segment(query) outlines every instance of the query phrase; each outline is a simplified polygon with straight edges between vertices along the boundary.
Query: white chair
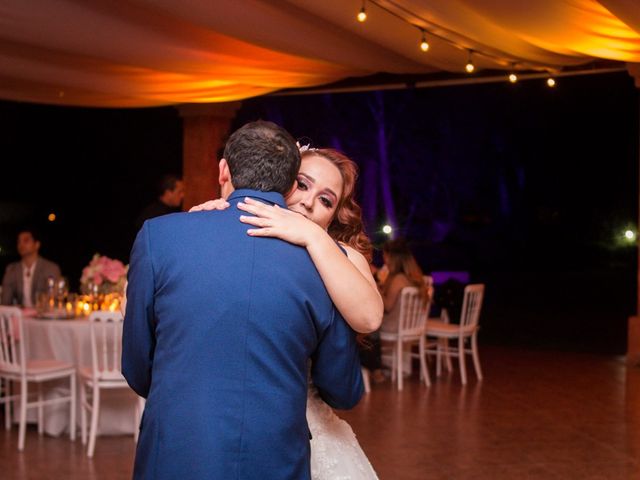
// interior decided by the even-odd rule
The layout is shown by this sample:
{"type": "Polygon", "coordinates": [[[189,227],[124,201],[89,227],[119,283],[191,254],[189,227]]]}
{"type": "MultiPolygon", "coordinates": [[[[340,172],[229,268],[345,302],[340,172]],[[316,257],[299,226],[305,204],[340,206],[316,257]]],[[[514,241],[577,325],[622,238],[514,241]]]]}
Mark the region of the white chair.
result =
{"type": "Polygon", "coordinates": [[[361,368],[365,394],[366,393],[370,393],[371,389],[370,384],[370,377],[369,370],[363,367],[361,368]]]}
{"type": "MultiPolygon", "coordinates": [[[[130,389],[121,372],[121,350],[123,317],[120,312],[98,311],[91,313],[89,318],[92,359],[92,366],[79,368],[81,379],[81,429],[83,445],[87,443],[87,412],[91,413],[91,420],[87,456],[92,457],[94,453],[100,410],[100,389],[130,389]]],[[[134,438],[137,442],[138,428],[141,412],[142,403],[138,402],[134,412],[135,429],[134,438]]]]}
{"type": "Polygon", "coordinates": [[[17,399],[20,406],[18,450],[23,450],[25,443],[27,416],[27,410],[31,408],[38,408],[38,433],[42,434],[44,430],[44,407],[53,404],[69,402],[70,414],[70,439],[75,441],[76,383],[76,373],[73,365],[53,359],[27,360],[26,343],[24,333],[22,314],[18,307],[0,307],[0,375],[5,385],[5,395],[0,399],[0,403],[5,403],[6,427],[10,428],[11,402],[17,399]],[[69,378],[71,395],[45,400],[42,393],[42,382],[69,378]],[[29,401],[28,383],[36,383],[38,387],[37,400],[29,401]],[[12,396],[10,384],[16,382],[20,382],[20,392],[12,396]]]}
{"type": "Polygon", "coordinates": [[[392,344],[392,381],[397,377],[397,387],[400,392],[403,388],[402,359],[404,345],[419,343],[420,372],[421,380],[423,378],[427,387],[431,384],[428,370],[426,366],[426,340],[424,334],[426,322],[430,306],[430,300],[422,298],[420,291],[417,287],[410,286],[402,289],[399,300],[400,306],[397,332],[388,332],[380,331],[380,341],[392,344]]]}
{"type": "Polygon", "coordinates": [[[459,324],[452,324],[448,322],[448,315],[445,309],[441,321],[429,319],[425,329],[427,337],[439,339],[436,343],[426,349],[426,354],[437,354],[437,363],[436,372],[439,377],[441,373],[441,356],[445,355],[450,370],[450,356],[458,357],[459,361],[461,381],[464,386],[467,382],[465,354],[472,354],[475,370],[478,380],[483,380],[479,357],[477,343],[477,335],[479,328],[479,319],[485,288],[484,284],[474,284],[465,286],[462,310],[459,324]],[[449,339],[458,339],[458,344],[454,348],[449,345],[449,339]],[[470,348],[465,348],[466,340],[470,340],[470,348]]]}
{"type": "Polygon", "coordinates": [[[11,411],[11,401],[4,402],[1,400],[5,397],[11,397],[11,381],[0,376],[0,403],[4,403],[5,429],[10,431],[11,427],[11,420],[12,416],[11,411]]]}

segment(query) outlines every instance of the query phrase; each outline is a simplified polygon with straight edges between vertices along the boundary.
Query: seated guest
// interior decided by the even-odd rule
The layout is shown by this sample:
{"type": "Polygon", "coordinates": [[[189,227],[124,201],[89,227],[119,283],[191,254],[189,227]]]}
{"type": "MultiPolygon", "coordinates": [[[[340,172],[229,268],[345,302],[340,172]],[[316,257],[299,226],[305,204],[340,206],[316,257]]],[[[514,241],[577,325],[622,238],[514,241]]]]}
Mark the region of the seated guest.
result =
{"type": "Polygon", "coordinates": [[[383,256],[387,273],[381,292],[384,304],[384,313],[381,330],[387,332],[397,332],[400,309],[400,293],[404,287],[413,286],[418,287],[423,293],[425,300],[431,295],[430,288],[425,284],[422,271],[404,240],[398,239],[386,243],[383,247],[383,256]]]}
{"type": "Polygon", "coordinates": [[[144,222],[148,219],[164,215],[181,211],[181,207],[184,196],[184,185],[182,179],[175,175],[164,175],[158,183],[157,190],[158,196],[156,200],[144,208],[136,220],[136,230],[139,230],[144,222]]]}
{"type": "Polygon", "coordinates": [[[372,268],[372,272],[377,285],[380,291],[383,287],[388,275],[388,269],[385,263],[382,267],[378,268],[374,266],[372,268]]]}
{"type": "Polygon", "coordinates": [[[16,304],[26,307],[33,307],[36,302],[37,293],[48,291],[48,279],[52,277],[57,280],[61,275],[60,269],[57,264],[39,256],[39,250],[41,246],[41,240],[35,229],[24,229],[19,232],[17,239],[17,250],[21,258],[20,261],[9,264],[6,268],[2,282],[2,305],[9,305],[16,304]]]}

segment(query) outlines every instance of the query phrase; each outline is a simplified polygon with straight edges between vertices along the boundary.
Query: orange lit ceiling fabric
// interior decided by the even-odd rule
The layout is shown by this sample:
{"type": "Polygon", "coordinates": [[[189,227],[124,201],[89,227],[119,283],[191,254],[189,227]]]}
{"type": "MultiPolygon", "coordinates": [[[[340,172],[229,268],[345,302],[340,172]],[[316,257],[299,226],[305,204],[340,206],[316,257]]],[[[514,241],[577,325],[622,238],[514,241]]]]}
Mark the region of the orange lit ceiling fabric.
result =
{"type": "Polygon", "coordinates": [[[321,85],[349,77],[384,72],[403,74],[462,71],[471,48],[476,68],[511,69],[557,70],[601,59],[640,64],[640,9],[636,0],[531,0],[381,0],[367,2],[368,20],[360,24],[355,17],[362,4],[360,0],[118,0],[0,0],[0,99],[67,105],[106,107],[138,107],[185,103],[225,102],[260,95],[282,89],[321,85]],[[431,48],[427,54],[419,50],[420,27],[425,29],[431,48]]]}

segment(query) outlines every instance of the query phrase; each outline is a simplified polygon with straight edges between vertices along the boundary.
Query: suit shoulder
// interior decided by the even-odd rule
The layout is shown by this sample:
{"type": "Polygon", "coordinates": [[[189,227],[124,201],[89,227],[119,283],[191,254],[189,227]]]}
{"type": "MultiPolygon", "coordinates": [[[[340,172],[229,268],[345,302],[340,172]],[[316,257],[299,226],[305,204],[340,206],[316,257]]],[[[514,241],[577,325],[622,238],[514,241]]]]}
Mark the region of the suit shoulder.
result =
{"type": "Polygon", "coordinates": [[[42,265],[49,267],[57,267],[58,265],[57,263],[51,260],[47,259],[43,257],[41,257],[40,256],[39,261],[42,261],[42,265]]]}
{"type": "MultiPolygon", "coordinates": [[[[154,228],[162,228],[166,226],[173,226],[181,224],[196,223],[202,220],[203,216],[212,214],[212,212],[200,211],[202,212],[180,212],[168,214],[148,219],[146,222],[154,228]]],[[[223,212],[214,212],[219,214],[223,212]]]]}
{"type": "Polygon", "coordinates": [[[19,261],[17,262],[12,262],[7,265],[5,269],[6,274],[11,273],[17,269],[20,263],[19,261]]]}
{"type": "Polygon", "coordinates": [[[147,228],[153,231],[157,230],[172,229],[190,222],[193,214],[185,212],[180,212],[176,213],[168,214],[149,219],[144,222],[147,226],[147,228]]]}
{"type": "MultiPolygon", "coordinates": [[[[218,228],[230,221],[230,218],[227,211],[216,211],[214,212],[182,212],[164,215],[147,220],[144,224],[146,227],[148,237],[151,242],[155,244],[159,241],[162,243],[180,238],[191,238],[195,235],[218,228]]],[[[238,215],[233,215],[236,220],[238,215]]]]}

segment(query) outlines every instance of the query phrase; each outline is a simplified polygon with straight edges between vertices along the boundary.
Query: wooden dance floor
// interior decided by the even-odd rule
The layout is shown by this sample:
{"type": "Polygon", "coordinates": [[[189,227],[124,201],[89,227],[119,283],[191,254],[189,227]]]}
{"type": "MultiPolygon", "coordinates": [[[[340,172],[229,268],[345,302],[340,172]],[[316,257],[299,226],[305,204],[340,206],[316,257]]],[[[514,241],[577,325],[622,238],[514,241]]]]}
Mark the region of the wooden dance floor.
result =
{"type": "MultiPolygon", "coordinates": [[[[538,479],[542,480],[565,479],[640,479],[640,367],[626,366],[623,358],[480,346],[485,380],[478,384],[472,372],[467,387],[461,387],[457,370],[438,379],[432,378],[433,386],[429,389],[418,383],[417,376],[407,380],[404,392],[397,392],[390,382],[376,384],[355,410],[340,414],[352,425],[381,479],[464,479],[538,479]]],[[[79,440],[72,444],[67,438],[39,437],[33,427],[28,430],[25,452],[17,452],[17,426],[10,433],[0,429],[0,478],[7,480],[83,479],[110,480],[130,478],[134,446],[132,437],[98,437],[94,459],[87,459],[79,440]]]]}

